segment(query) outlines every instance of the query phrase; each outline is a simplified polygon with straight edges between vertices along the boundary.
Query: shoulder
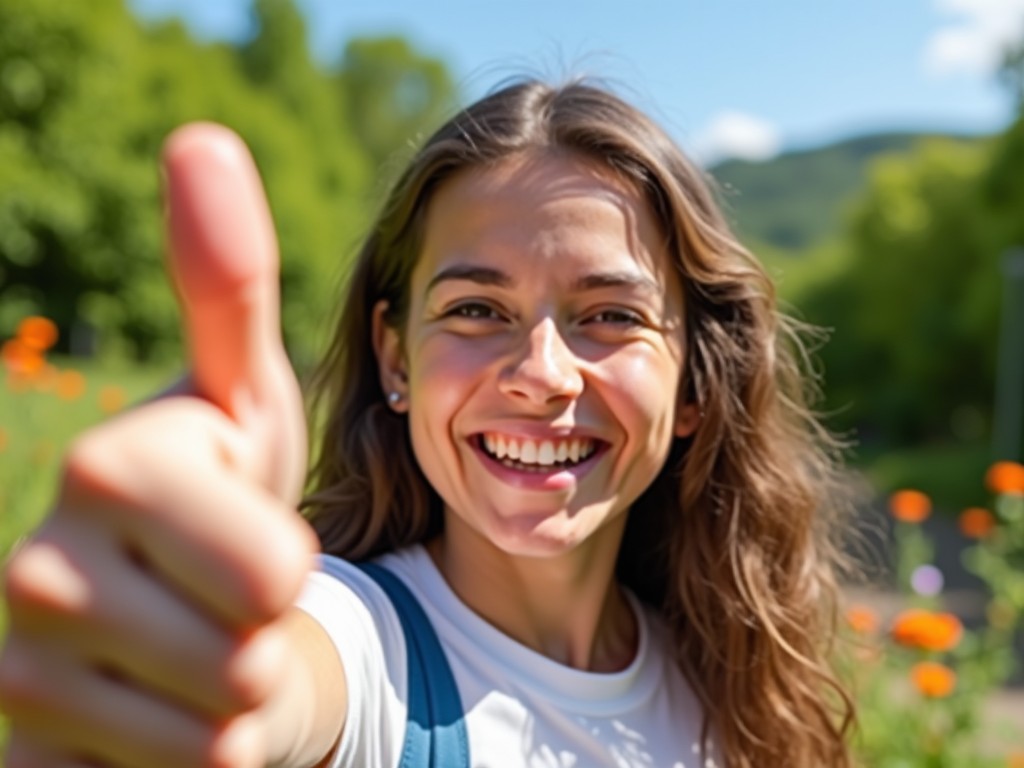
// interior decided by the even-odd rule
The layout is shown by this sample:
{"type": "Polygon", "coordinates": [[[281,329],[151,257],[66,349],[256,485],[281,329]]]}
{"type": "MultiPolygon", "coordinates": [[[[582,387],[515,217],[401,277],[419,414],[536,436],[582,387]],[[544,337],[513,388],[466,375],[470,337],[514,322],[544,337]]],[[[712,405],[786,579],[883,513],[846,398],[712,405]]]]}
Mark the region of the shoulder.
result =
{"type": "MultiPolygon", "coordinates": [[[[394,605],[382,587],[358,565],[331,555],[319,555],[316,570],[310,573],[297,605],[318,620],[332,637],[362,632],[381,641],[389,658],[404,658],[405,650],[400,620],[394,605]]],[[[373,562],[399,577],[401,581],[419,593],[424,582],[425,571],[430,571],[430,561],[422,547],[415,546],[382,556],[373,562]]]]}
{"type": "Polygon", "coordinates": [[[393,606],[384,591],[356,565],[331,555],[321,555],[318,559],[318,568],[309,575],[296,605],[314,617],[336,643],[372,645],[378,643],[389,658],[403,658],[405,653],[398,617],[393,606]]]}

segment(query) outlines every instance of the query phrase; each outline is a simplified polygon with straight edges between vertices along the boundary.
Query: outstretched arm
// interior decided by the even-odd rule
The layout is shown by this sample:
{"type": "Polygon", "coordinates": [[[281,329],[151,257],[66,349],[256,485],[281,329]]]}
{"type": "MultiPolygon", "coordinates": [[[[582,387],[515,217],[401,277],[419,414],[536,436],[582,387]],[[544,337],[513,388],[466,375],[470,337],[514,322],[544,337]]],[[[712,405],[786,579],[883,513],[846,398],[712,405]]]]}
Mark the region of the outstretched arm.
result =
{"type": "Polygon", "coordinates": [[[222,127],[199,123],[179,130],[168,140],[164,155],[168,209],[169,270],[176,284],[193,366],[184,390],[151,401],[81,435],[69,449],[56,505],[41,527],[9,560],[4,578],[11,625],[0,658],[0,702],[11,723],[8,768],[99,763],[112,766],[202,766],[313,765],[336,743],[346,710],[344,674],[330,641],[310,618],[291,607],[313,563],[315,536],[294,510],[305,470],[306,442],[301,396],[280,339],[277,247],[269,212],[254,164],[240,139],[222,127]]]}

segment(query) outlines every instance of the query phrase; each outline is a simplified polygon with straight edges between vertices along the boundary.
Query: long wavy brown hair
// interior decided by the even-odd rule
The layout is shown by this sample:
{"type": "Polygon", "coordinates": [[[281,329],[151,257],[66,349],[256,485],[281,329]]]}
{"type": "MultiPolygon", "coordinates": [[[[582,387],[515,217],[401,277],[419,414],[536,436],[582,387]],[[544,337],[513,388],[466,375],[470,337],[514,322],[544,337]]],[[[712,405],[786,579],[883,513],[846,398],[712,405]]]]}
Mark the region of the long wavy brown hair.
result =
{"type": "Polygon", "coordinates": [[[642,191],[663,227],[684,286],[686,314],[686,394],[704,413],[695,435],[675,441],[664,469],[630,510],[617,566],[618,580],[660,611],[674,631],[680,667],[705,707],[704,738],[715,741],[729,768],[850,766],[846,737],[853,719],[852,703],[828,664],[836,613],[838,549],[832,539],[840,489],[837,445],[810,410],[815,385],[797,324],[777,312],[773,285],[760,265],[730,233],[705,177],[652,120],[604,88],[580,81],[557,87],[529,80],[504,87],[457,114],[426,142],[395,184],[354,263],[329,352],[312,380],[313,412],[322,436],[311,472],[311,490],[303,505],[328,553],[358,560],[428,539],[442,529],[442,503],[417,466],[404,419],[386,406],[371,339],[371,312],[380,299],[388,301],[387,323],[403,329],[409,305],[410,278],[422,243],[426,209],[435,191],[453,174],[465,168],[486,166],[523,151],[558,148],[608,167],[642,191]]]}

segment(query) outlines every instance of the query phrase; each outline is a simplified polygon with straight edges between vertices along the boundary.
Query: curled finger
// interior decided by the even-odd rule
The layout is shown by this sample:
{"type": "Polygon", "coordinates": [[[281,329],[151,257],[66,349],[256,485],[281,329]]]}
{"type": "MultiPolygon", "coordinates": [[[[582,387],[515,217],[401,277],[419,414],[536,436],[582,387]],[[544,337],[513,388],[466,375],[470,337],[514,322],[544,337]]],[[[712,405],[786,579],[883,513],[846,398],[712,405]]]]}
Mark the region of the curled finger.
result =
{"type": "Polygon", "coordinates": [[[66,658],[59,649],[38,646],[31,649],[17,648],[17,642],[8,642],[18,656],[16,671],[9,666],[3,667],[5,704],[13,731],[23,739],[22,752],[74,756],[79,760],[121,768],[144,766],[148,768],[174,768],[181,765],[239,768],[262,765],[264,747],[254,718],[241,717],[222,723],[198,718],[167,701],[140,690],[115,677],[103,674],[66,658]]]}

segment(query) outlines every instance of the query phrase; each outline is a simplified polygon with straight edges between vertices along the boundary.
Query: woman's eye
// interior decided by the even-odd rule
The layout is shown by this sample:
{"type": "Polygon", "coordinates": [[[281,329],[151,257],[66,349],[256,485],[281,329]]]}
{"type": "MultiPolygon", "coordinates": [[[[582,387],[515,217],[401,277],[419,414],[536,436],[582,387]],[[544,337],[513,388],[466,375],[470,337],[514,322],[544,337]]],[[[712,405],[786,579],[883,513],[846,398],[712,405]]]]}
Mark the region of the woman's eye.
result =
{"type": "Polygon", "coordinates": [[[447,314],[452,317],[471,319],[500,319],[500,315],[491,307],[485,304],[479,303],[465,303],[457,306],[451,309],[447,314]]]}
{"type": "Polygon", "coordinates": [[[603,310],[590,316],[587,322],[604,324],[623,325],[628,326],[639,325],[643,323],[643,318],[638,314],[629,310],[615,309],[603,310]]]}

